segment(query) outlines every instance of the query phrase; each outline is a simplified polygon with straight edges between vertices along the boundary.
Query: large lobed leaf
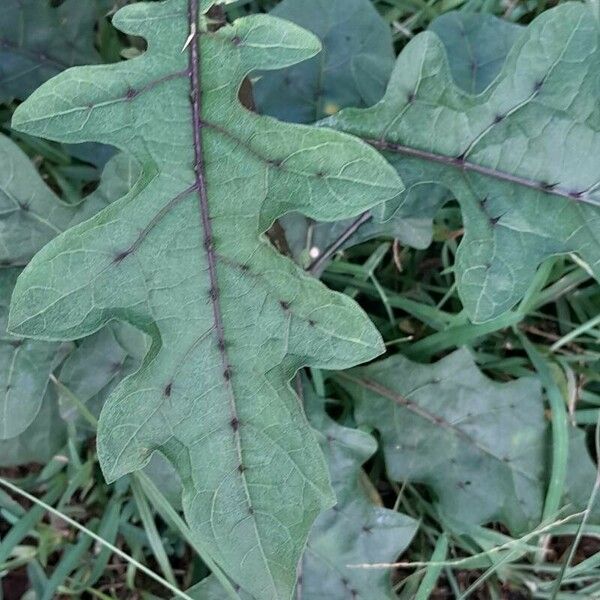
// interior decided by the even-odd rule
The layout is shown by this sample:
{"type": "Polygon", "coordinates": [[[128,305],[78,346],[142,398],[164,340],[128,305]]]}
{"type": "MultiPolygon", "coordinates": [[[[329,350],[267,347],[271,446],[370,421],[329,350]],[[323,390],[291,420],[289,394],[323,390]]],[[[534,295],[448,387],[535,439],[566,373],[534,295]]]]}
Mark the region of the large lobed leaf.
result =
{"type": "MultiPolygon", "coordinates": [[[[481,93],[499,73],[510,49],[522,31],[522,27],[485,13],[449,12],[432,21],[429,29],[437,34],[445,47],[451,72],[457,85],[468,92],[481,93]]],[[[390,237],[415,248],[425,248],[432,242],[432,221],[437,205],[452,197],[447,188],[433,184],[418,186],[410,190],[405,209],[398,215],[384,221],[371,219],[360,226],[340,248],[346,248],[380,236],[390,237]]],[[[299,263],[308,266],[317,253],[321,253],[356,224],[354,219],[330,223],[317,223],[297,214],[290,214],[281,219],[290,252],[299,263]]],[[[283,96],[275,86],[268,86],[269,93],[258,95],[258,110],[266,108],[272,114],[285,111],[288,101],[294,106],[303,102],[303,96],[298,85],[293,88],[295,94],[283,96]]],[[[361,53],[361,47],[353,47],[338,68],[338,75],[353,81],[354,73],[350,66],[361,53]]],[[[346,12],[343,4],[335,3],[327,10],[337,9],[337,20],[341,23],[336,30],[339,36],[353,34],[352,22],[345,19],[346,12]]],[[[319,20],[321,5],[319,1],[303,6],[303,20],[314,22],[319,20]]],[[[335,38],[327,37],[320,38],[325,51],[331,44],[331,51],[336,52],[335,38]]],[[[360,106],[360,100],[347,98],[349,104],[338,104],[340,109],[349,106],[360,106]]],[[[382,65],[387,65],[385,50],[379,48],[378,62],[382,65]]],[[[374,85],[378,100],[383,94],[383,90],[374,85]]],[[[282,71],[283,76],[290,73],[293,68],[282,71]]],[[[391,73],[391,67],[385,78],[385,85],[391,73]]],[[[289,3],[295,6],[294,0],[289,3]]]]}
{"type": "MultiPolygon", "coordinates": [[[[132,191],[91,219],[60,236],[41,251],[21,275],[14,292],[11,319],[12,332],[48,340],[65,340],[88,336],[112,320],[125,320],[151,335],[154,343],[141,369],[117,387],[102,411],[97,450],[108,481],[145,466],[157,449],[174,463],[184,483],[183,509],[196,535],[227,574],[259,599],[289,598],[295,585],[295,570],[314,517],[333,502],[324,459],[288,380],[303,364],[339,370],[372,358],[384,350],[378,333],[353,300],[329,291],[274,251],[261,234],[283,213],[295,209],[321,221],[349,217],[390,200],[402,190],[397,174],[371,149],[354,139],[332,131],[285,124],[247,112],[236,99],[240,83],[251,71],[284,67],[316,54],[318,41],[298,27],[265,15],[250,16],[214,32],[207,31],[196,0],[171,0],[161,3],[141,3],[123,8],[112,21],[120,30],[147,38],[149,49],[143,56],[118,65],[77,68],[63,73],[34,93],[15,113],[13,127],[63,142],[97,141],[114,145],[137,158],[144,174],[132,191]]],[[[201,2],[201,13],[213,3],[201,2]]]]}
{"type": "Polygon", "coordinates": [[[473,321],[488,321],[514,305],[523,295],[537,266],[550,255],[577,251],[600,276],[600,246],[598,242],[600,147],[598,100],[600,93],[600,56],[598,22],[587,4],[567,3],[540,15],[518,38],[499,77],[480,95],[471,95],[458,88],[453,81],[442,43],[433,32],[424,32],[409,43],[400,56],[386,94],[380,103],[368,110],[347,109],[327,120],[327,125],[362,137],[383,151],[407,183],[407,194],[402,201],[389,202],[384,216],[411,214],[411,191],[434,182],[449,188],[461,203],[466,233],[457,255],[456,274],[459,293],[473,321]]]}
{"type": "Polygon", "coordinates": [[[381,435],[388,473],[393,480],[425,483],[434,492],[437,504],[445,516],[464,524],[479,524],[498,520],[519,534],[539,525],[545,491],[546,425],[540,383],[533,377],[502,384],[489,380],[479,371],[468,351],[460,350],[432,365],[414,363],[400,355],[334,376],[356,400],[356,419],[359,424],[377,429],[381,435]]]}

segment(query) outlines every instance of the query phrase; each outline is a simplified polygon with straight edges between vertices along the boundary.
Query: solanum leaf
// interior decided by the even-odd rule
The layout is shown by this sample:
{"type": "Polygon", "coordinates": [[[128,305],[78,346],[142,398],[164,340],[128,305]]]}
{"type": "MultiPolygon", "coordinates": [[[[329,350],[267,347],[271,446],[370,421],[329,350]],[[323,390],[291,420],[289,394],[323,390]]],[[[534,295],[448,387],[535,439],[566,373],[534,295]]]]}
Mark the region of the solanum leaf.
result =
{"type": "MultiPolygon", "coordinates": [[[[577,251],[599,276],[600,250],[595,230],[599,214],[600,137],[598,133],[600,80],[588,75],[599,70],[598,22],[586,4],[567,3],[543,13],[524,31],[512,49],[501,74],[481,95],[465,93],[454,84],[442,44],[433,32],[424,32],[411,41],[401,53],[384,100],[368,110],[347,109],[327,120],[329,126],[361,136],[380,148],[403,176],[408,190],[434,182],[446,186],[460,200],[466,232],[459,249],[455,268],[459,294],[470,317],[477,323],[491,319],[512,307],[522,297],[538,265],[550,255],[577,251]]],[[[388,202],[386,216],[410,214],[410,194],[401,201],[388,202]]]]}
{"type": "Polygon", "coordinates": [[[523,31],[523,27],[487,13],[471,13],[452,11],[440,16],[433,21],[428,29],[439,37],[445,47],[451,72],[455,82],[462,89],[473,94],[481,93],[496,77],[502,68],[509,52],[523,31]]]}
{"type": "MultiPolygon", "coordinates": [[[[59,377],[60,382],[83,403],[95,416],[99,416],[101,409],[110,393],[123,378],[139,369],[147,350],[146,336],[138,330],[125,323],[113,323],[98,332],[81,341],[76,349],[72,351],[61,366],[59,377]]],[[[67,397],[61,405],[61,415],[66,421],[80,416],[76,406],[67,397]]]]}
{"type": "MultiPolygon", "coordinates": [[[[301,566],[297,591],[297,597],[303,600],[345,600],[352,597],[358,600],[390,600],[395,598],[388,570],[356,568],[356,565],[392,562],[408,547],[417,529],[417,522],[409,517],[373,504],[373,491],[366,488],[366,476],[361,467],[377,450],[377,442],[372,436],[362,431],[341,426],[327,415],[324,400],[316,395],[307,381],[304,386],[304,401],[309,420],[318,432],[320,445],[326,455],[337,502],[336,506],[319,516],[311,531],[301,566]]],[[[198,600],[226,600],[227,596],[216,578],[210,576],[186,593],[198,600]]],[[[243,600],[249,597],[242,594],[243,600]]]]}
{"type": "Polygon", "coordinates": [[[313,56],[319,49],[316,38],[292,24],[264,15],[249,16],[217,31],[205,31],[197,0],[173,0],[126,6],[112,20],[123,31],[147,38],[149,49],[143,56],[117,65],[76,68],[62,74],[35,92],[15,113],[13,127],[63,142],[99,141],[117,146],[139,160],[144,175],[131,192],[88,221],[66,232],[40,251],[18,280],[11,310],[11,331],[44,339],[71,339],[89,335],[111,320],[124,320],[147,332],[155,341],[141,369],[118,386],[103,409],[98,434],[98,455],[108,481],[144,466],[157,449],[175,464],[184,484],[183,507],[192,529],[220,566],[245,589],[262,600],[290,598],[295,582],[295,568],[314,517],[333,502],[324,460],[288,380],[304,364],[336,369],[369,360],[384,350],[378,332],[355,303],[343,295],[332,293],[274,250],[261,235],[282,214],[295,209],[317,219],[333,220],[358,214],[397,195],[402,187],[396,173],[376,152],[359,141],[333,131],[286,124],[248,112],[237,100],[239,85],[251,71],[280,68],[313,56]]]}
{"type": "Polygon", "coordinates": [[[382,97],[394,64],[395,55],[390,28],[378,13],[370,0],[283,0],[269,14],[288,20],[314,33],[322,42],[322,50],[317,56],[310,60],[276,73],[266,73],[256,82],[254,94],[259,112],[292,122],[312,123],[343,108],[350,106],[364,107],[372,105],[382,97]]]}
{"type": "MultiPolygon", "coordinates": [[[[435,19],[429,29],[435,32],[445,46],[451,72],[457,85],[466,91],[480,93],[499,73],[510,49],[522,31],[522,27],[485,13],[449,12],[435,19]]],[[[452,197],[448,189],[437,184],[417,186],[410,191],[402,214],[383,221],[371,220],[360,226],[340,248],[344,249],[377,237],[389,237],[414,248],[425,248],[431,243],[433,231],[433,217],[439,205],[452,197]]],[[[290,214],[280,219],[289,247],[295,259],[305,267],[353,225],[354,219],[332,223],[317,223],[296,214],[290,214]]],[[[283,98],[279,89],[267,96],[267,105],[276,115],[277,105],[283,112],[290,98],[283,98]]],[[[344,6],[338,3],[338,21],[345,21],[344,6]]],[[[297,86],[293,89],[296,95],[291,104],[299,103],[302,98],[297,86]]],[[[311,6],[315,16],[306,18],[318,19],[319,7],[311,6]]],[[[350,66],[346,63],[346,77],[351,78],[350,66]]],[[[327,39],[322,40],[323,45],[327,46],[327,39]]]]}
{"type": "MultiPolygon", "coordinates": [[[[285,0],[275,7],[271,14],[291,21],[313,32],[322,43],[322,51],[313,59],[277,72],[264,73],[255,84],[254,97],[258,111],[291,122],[309,123],[348,106],[361,107],[369,106],[381,99],[393,68],[395,55],[390,28],[374,8],[371,0],[336,0],[325,2],[318,0],[285,0]]],[[[280,220],[290,250],[295,260],[305,267],[326,248],[352,223],[352,219],[332,223],[315,221],[293,212],[280,220]]],[[[378,236],[393,237],[410,246],[425,248],[431,241],[431,218],[427,210],[422,218],[416,214],[407,219],[392,219],[385,223],[371,222],[363,226],[343,247],[347,247],[378,236]]]]}
{"type": "Polygon", "coordinates": [[[45,464],[65,445],[67,429],[64,422],[60,417],[57,398],[55,391],[51,387],[47,389],[39,410],[33,421],[26,430],[15,437],[0,441],[0,467],[12,467],[34,463],[45,464]]]}
{"type": "Polygon", "coordinates": [[[477,524],[500,520],[513,532],[524,532],[539,524],[545,491],[546,424],[540,383],[533,377],[505,383],[494,382],[481,374],[467,350],[460,350],[432,365],[414,363],[400,355],[337,375],[336,380],[355,398],[357,423],[377,429],[381,433],[388,474],[393,480],[425,483],[434,492],[438,509],[458,523],[477,524]]]}
{"type": "Polygon", "coordinates": [[[55,9],[50,0],[2,0],[2,17],[0,21],[0,100],[5,101],[11,98],[24,99],[43,83],[60,72],[74,65],[98,62],[100,58],[94,48],[94,29],[97,13],[95,1],[67,0],[55,9]]]}
{"type": "MultiPolygon", "coordinates": [[[[562,502],[564,506],[569,508],[570,512],[580,512],[586,510],[595,485],[598,474],[598,468],[592,459],[588,449],[585,431],[575,426],[570,426],[569,435],[568,463],[566,479],[564,487],[564,496],[562,502]]],[[[590,512],[587,518],[588,523],[600,524],[600,499],[596,496],[595,501],[591,506],[590,512]]]]}

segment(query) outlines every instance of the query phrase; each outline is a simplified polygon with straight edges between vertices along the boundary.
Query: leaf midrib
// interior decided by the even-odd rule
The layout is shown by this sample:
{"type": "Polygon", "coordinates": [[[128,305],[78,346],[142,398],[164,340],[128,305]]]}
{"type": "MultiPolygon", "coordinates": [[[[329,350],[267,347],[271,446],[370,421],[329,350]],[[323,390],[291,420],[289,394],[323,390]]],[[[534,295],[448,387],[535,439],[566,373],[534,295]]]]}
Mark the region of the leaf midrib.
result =
{"type": "Polygon", "coordinates": [[[459,170],[464,174],[471,172],[491,178],[525,187],[543,193],[564,198],[577,203],[600,207],[600,200],[595,199],[587,190],[579,191],[565,188],[553,183],[541,181],[524,177],[475,163],[467,160],[460,156],[454,157],[420,149],[380,139],[374,139],[362,138],[376,149],[439,164],[459,170]]]}
{"type": "Polygon", "coordinates": [[[355,377],[345,372],[340,372],[335,375],[346,380],[364,389],[369,390],[420,417],[435,426],[448,431],[455,435],[474,448],[483,454],[502,464],[505,467],[531,481],[538,482],[537,478],[519,468],[512,461],[510,465],[486,446],[482,444],[476,439],[458,427],[439,416],[430,412],[414,402],[403,396],[371,379],[355,377]]]}
{"type": "Polygon", "coordinates": [[[221,361],[224,386],[228,393],[231,416],[230,425],[235,441],[239,464],[237,475],[241,477],[248,506],[248,511],[254,527],[258,547],[270,578],[273,592],[277,591],[276,586],[262,543],[253,509],[243,461],[240,427],[240,423],[232,381],[233,373],[225,338],[217,271],[217,256],[214,243],[206,180],[206,168],[203,152],[203,125],[202,114],[203,104],[201,80],[202,62],[200,39],[202,32],[198,30],[199,19],[198,0],[188,0],[188,9],[190,40],[188,51],[189,57],[190,98],[192,107],[192,119],[194,154],[195,190],[198,196],[204,247],[207,259],[210,283],[209,298],[213,311],[214,327],[221,361]]]}

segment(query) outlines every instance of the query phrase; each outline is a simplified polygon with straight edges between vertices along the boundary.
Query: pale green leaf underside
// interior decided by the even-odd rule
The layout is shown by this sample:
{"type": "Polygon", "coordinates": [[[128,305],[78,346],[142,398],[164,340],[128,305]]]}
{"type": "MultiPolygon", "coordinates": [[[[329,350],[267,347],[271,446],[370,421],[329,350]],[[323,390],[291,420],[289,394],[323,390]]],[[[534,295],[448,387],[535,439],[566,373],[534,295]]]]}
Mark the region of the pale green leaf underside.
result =
{"type": "Polygon", "coordinates": [[[18,281],[11,310],[11,330],[44,339],[72,339],[91,334],[111,320],[126,320],[150,334],[155,342],[141,370],[124,381],[109,398],[101,416],[98,441],[100,462],[109,481],[144,466],[157,449],[175,464],[184,484],[184,510],[194,532],[230,576],[259,599],[290,598],[295,582],[295,570],[312,520],[333,501],[324,460],[288,380],[302,364],[339,369],[371,359],[384,350],[378,333],[354,301],[326,289],[276,252],[261,234],[283,213],[296,209],[318,219],[333,220],[356,215],[399,194],[402,186],[394,170],[369,147],[337,132],[285,124],[247,112],[237,101],[238,86],[250,71],[285,67],[318,52],[317,40],[297,27],[265,15],[244,18],[216,32],[189,37],[194,2],[171,0],[165,3],[137,4],[122,9],[113,20],[121,30],[148,38],[149,50],[144,56],[118,65],[72,69],[45,85],[16,111],[13,127],[64,142],[98,141],[114,145],[137,158],[145,173],[131,192],[94,217],[54,240],[35,257],[18,281]]]}
{"type": "Polygon", "coordinates": [[[59,344],[34,340],[23,340],[7,333],[6,328],[10,298],[20,270],[14,268],[10,269],[0,269],[0,441],[17,437],[33,423],[39,411],[48,386],[48,379],[53,367],[59,344]]]}
{"type": "Polygon", "coordinates": [[[541,517],[545,490],[546,428],[543,399],[537,379],[523,379],[503,384],[491,381],[479,371],[468,351],[459,350],[433,365],[413,363],[400,355],[336,376],[356,401],[356,419],[359,424],[372,427],[381,433],[388,474],[396,481],[421,482],[431,487],[441,511],[457,523],[482,524],[493,521],[501,521],[515,533],[522,533],[538,525],[541,517]]]}
{"type": "MultiPolygon", "coordinates": [[[[500,75],[482,94],[473,96],[460,90],[453,81],[442,44],[435,34],[428,31],[417,36],[402,52],[383,101],[369,110],[346,109],[326,122],[330,126],[364,137],[383,150],[402,176],[409,190],[427,183],[439,183],[449,188],[461,203],[466,232],[457,256],[456,273],[459,293],[470,316],[477,322],[489,320],[511,308],[523,295],[537,266],[549,255],[577,251],[600,276],[600,246],[598,230],[600,195],[600,111],[598,107],[600,56],[598,23],[587,5],[568,2],[539,16],[524,32],[514,46],[500,75]]],[[[410,196],[404,203],[395,201],[388,204],[386,214],[400,216],[411,211],[410,196]]]]}
{"type": "Polygon", "coordinates": [[[304,393],[305,405],[310,422],[320,434],[320,443],[327,459],[337,502],[335,507],[320,515],[311,531],[302,565],[302,600],[346,600],[350,597],[357,600],[390,600],[396,597],[392,589],[390,571],[386,569],[374,570],[355,568],[354,565],[393,562],[409,545],[417,529],[418,523],[408,516],[373,504],[373,490],[369,491],[366,485],[371,485],[361,467],[377,450],[377,441],[366,432],[341,426],[327,415],[324,400],[318,397],[307,383],[304,393]]]}
{"type": "Polygon", "coordinates": [[[10,138],[0,135],[0,263],[2,267],[25,267],[31,258],[46,244],[60,233],[92,216],[108,205],[111,201],[126,193],[138,179],[140,174],[139,168],[132,159],[122,156],[118,156],[109,161],[103,173],[101,183],[97,190],[77,205],[70,205],[62,202],[44,182],[27,156],[10,138]]]}
{"type": "Polygon", "coordinates": [[[436,34],[445,46],[451,73],[455,82],[462,89],[473,94],[481,93],[496,77],[502,68],[510,50],[523,31],[523,27],[519,25],[494,16],[488,13],[470,13],[459,11],[454,11],[441,15],[432,22],[428,29],[436,34]]]}
{"type": "MultiPolygon", "coordinates": [[[[319,433],[319,441],[327,460],[337,500],[336,506],[319,516],[311,531],[301,566],[301,581],[298,585],[297,596],[303,600],[391,600],[396,597],[391,586],[390,570],[384,569],[357,569],[352,565],[392,562],[408,547],[417,529],[417,522],[403,514],[373,504],[373,491],[366,488],[367,477],[360,467],[378,450],[376,440],[365,432],[341,426],[328,416],[323,399],[318,397],[307,381],[304,388],[305,409],[310,422],[319,433]]],[[[226,600],[227,595],[215,577],[211,576],[186,593],[198,600],[226,600]]],[[[242,595],[242,600],[248,600],[248,595],[242,595]]]]}

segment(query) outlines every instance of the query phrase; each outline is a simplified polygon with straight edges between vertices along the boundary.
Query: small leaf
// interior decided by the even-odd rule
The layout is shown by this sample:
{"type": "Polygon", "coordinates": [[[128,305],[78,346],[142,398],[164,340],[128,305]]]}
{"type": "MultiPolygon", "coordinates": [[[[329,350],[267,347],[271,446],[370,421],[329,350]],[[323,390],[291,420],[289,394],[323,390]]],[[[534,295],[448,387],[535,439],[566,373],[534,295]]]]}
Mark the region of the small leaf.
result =
{"type": "Polygon", "coordinates": [[[141,162],[144,174],[131,192],[94,217],[50,242],[20,276],[13,298],[11,325],[13,332],[51,340],[87,337],[114,319],[129,322],[153,337],[153,346],[140,370],[119,385],[103,408],[98,433],[98,455],[108,481],[144,467],[157,450],[175,464],[184,486],[183,508],[191,527],[219,565],[238,583],[262,600],[290,598],[295,582],[295,572],[312,520],[333,501],[324,460],[288,381],[303,364],[336,369],[368,361],[383,351],[381,338],[362,310],[349,298],[329,291],[275,251],[261,235],[281,215],[294,209],[324,221],[350,217],[390,199],[403,189],[395,172],[376,152],[359,141],[332,131],[282,123],[250,113],[238,103],[238,87],[251,71],[281,68],[315,55],[319,44],[314,37],[288,22],[257,14],[214,32],[206,30],[195,0],[131,4],[115,15],[112,23],[125,32],[146,37],[150,50],[139,58],[109,66],[74,68],[44,85],[16,110],[12,127],[63,142],[99,141],[117,146],[141,162]]]}
{"type": "Polygon", "coordinates": [[[360,466],[377,451],[377,442],[373,437],[362,431],[340,426],[327,415],[323,400],[307,385],[304,393],[307,413],[310,421],[320,434],[320,444],[327,458],[337,501],[337,506],[322,514],[316,521],[309,538],[302,565],[302,600],[345,600],[349,597],[367,600],[390,600],[396,597],[391,587],[390,570],[356,568],[356,565],[393,562],[409,545],[417,529],[417,522],[409,517],[373,504],[364,482],[365,475],[360,466]]]}
{"type": "Polygon", "coordinates": [[[92,0],[67,0],[54,9],[50,0],[2,0],[2,17],[0,21],[0,102],[13,98],[24,100],[40,85],[62,71],[77,64],[94,63],[99,61],[99,57],[93,45],[97,8],[92,0]]]}
{"type": "MultiPolygon", "coordinates": [[[[7,267],[11,265],[24,266],[34,254],[59,233],[74,224],[90,217],[108,204],[112,196],[126,192],[139,177],[139,170],[131,160],[124,157],[116,157],[106,166],[99,188],[78,206],[66,205],[47,187],[27,157],[10,138],[0,135],[0,262],[7,267]]],[[[0,269],[0,387],[0,439],[13,438],[23,433],[32,423],[39,411],[48,385],[48,378],[63,357],[57,354],[60,347],[57,343],[21,339],[6,332],[9,304],[16,280],[21,271],[18,267],[0,269]]]]}
{"type": "Polygon", "coordinates": [[[367,107],[381,99],[394,64],[395,55],[390,28],[377,12],[370,0],[284,0],[271,11],[272,15],[292,22],[314,33],[322,43],[321,53],[310,60],[276,73],[264,73],[256,83],[254,95],[259,112],[273,116],[285,121],[301,123],[312,123],[349,106],[367,107]]]}
{"type": "MultiPolygon", "coordinates": [[[[572,2],[561,5],[542,14],[522,33],[509,55],[501,75],[482,93],[473,97],[454,85],[442,43],[432,31],[419,34],[402,50],[384,100],[368,110],[347,109],[326,121],[327,125],[364,138],[383,151],[407,183],[407,190],[435,182],[447,187],[461,203],[466,233],[459,249],[455,268],[459,294],[471,319],[476,322],[489,321],[509,309],[523,296],[539,264],[549,256],[577,251],[599,277],[600,249],[595,231],[599,218],[600,190],[599,79],[588,75],[599,71],[598,22],[587,5],[572,2]]],[[[404,200],[389,202],[383,217],[410,215],[412,208],[408,191],[404,200]]]]}
{"type": "Polygon", "coordinates": [[[73,206],[62,202],[44,182],[29,159],[11,139],[0,134],[0,265],[5,266],[25,266],[37,251],[60,233],[72,226],[87,219],[109,204],[111,200],[127,192],[139,178],[140,170],[132,160],[123,156],[116,157],[109,162],[103,174],[99,188],[78,205],[73,206]]]}
{"type": "MultiPolygon", "coordinates": [[[[98,332],[82,340],[61,366],[59,380],[81,402],[87,405],[94,416],[98,417],[107,397],[117,384],[127,376],[138,370],[148,349],[147,337],[138,330],[125,323],[113,323],[98,332]]],[[[84,425],[77,409],[68,398],[61,405],[61,416],[67,421],[77,418],[79,429],[84,425]]]]}
{"type": "Polygon", "coordinates": [[[528,531],[539,523],[544,498],[546,426],[540,383],[533,377],[502,384],[490,380],[481,373],[467,350],[460,350],[432,365],[416,364],[400,355],[334,376],[356,401],[356,419],[359,424],[377,429],[381,433],[388,474],[393,480],[423,483],[432,489],[439,510],[459,523],[474,524],[501,521],[514,533],[528,531]]]}

